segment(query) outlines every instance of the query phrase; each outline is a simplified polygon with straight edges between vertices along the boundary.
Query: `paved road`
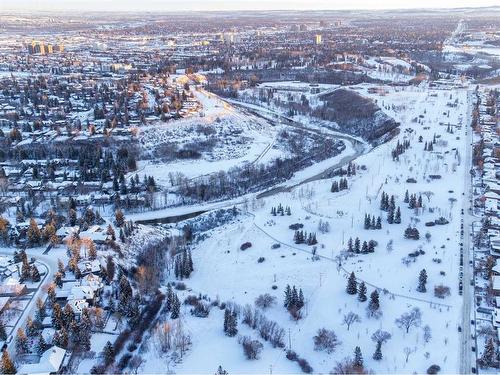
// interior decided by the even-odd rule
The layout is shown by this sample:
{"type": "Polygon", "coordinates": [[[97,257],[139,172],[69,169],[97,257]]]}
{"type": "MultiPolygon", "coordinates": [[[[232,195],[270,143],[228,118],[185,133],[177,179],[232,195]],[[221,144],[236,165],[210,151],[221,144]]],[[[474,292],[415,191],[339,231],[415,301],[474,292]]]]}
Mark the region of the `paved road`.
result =
{"type": "MultiPolygon", "coordinates": [[[[33,257],[46,268],[39,271],[46,271],[39,286],[13,328],[11,335],[13,336],[7,347],[9,353],[11,358],[15,358],[16,352],[15,348],[16,342],[16,333],[19,328],[24,328],[28,317],[31,316],[33,317],[36,311],[36,302],[38,298],[45,300],[47,293],[47,287],[52,283],[54,274],[57,269],[57,259],[52,257],[49,255],[43,255],[41,249],[37,248],[38,249],[27,249],[26,252],[29,258],[33,257]]],[[[8,251],[5,249],[2,250],[1,255],[11,255],[18,249],[13,248],[8,251]]]]}
{"type": "Polygon", "coordinates": [[[470,285],[470,281],[472,277],[471,267],[469,263],[472,246],[470,239],[470,233],[473,220],[472,211],[472,206],[470,202],[472,198],[472,192],[470,171],[472,166],[472,132],[469,122],[471,118],[472,97],[472,93],[468,92],[468,109],[467,118],[465,122],[468,132],[465,158],[464,189],[465,194],[463,198],[464,221],[463,250],[463,289],[462,326],[462,333],[460,347],[460,374],[469,374],[475,365],[471,365],[471,358],[472,354],[471,349],[472,345],[471,332],[471,310],[474,306],[473,295],[473,289],[470,285]]]}

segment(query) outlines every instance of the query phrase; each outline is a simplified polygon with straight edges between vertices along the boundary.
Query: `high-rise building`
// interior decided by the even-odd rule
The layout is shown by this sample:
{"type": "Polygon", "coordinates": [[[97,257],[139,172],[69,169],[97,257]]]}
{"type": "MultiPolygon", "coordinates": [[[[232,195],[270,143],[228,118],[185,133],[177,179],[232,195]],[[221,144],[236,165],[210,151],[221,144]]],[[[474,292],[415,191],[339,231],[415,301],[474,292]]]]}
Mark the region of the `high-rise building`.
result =
{"type": "Polygon", "coordinates": [[[47,44],[44,43],[39,41],[32,41],[31,44],[27,44],[28,53],[31,54],[39,54],[43,55],[47,54],[51,54],[55,52],[63,52],[64,50],[64,45],[62,44],[57,45],[47,44]]]}
{"type": "Polygon", "coordinates": [[[318,45],[322,44],[322,35],[320,34],[316,34],[315,37],[315,44],[318,45]]]}

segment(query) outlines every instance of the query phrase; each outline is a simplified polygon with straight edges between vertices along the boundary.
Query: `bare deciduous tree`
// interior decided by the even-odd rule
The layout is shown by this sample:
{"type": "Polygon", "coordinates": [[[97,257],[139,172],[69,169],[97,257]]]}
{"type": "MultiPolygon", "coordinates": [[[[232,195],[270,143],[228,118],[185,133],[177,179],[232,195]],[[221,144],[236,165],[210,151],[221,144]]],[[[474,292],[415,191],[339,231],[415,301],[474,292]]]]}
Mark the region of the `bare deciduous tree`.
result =
{"type": "Polygon", "coordinates": [[[403,313],[399,319],[398,317],[395,321],[396,325],[400,328],[404,328],[406,332],[407,334],[412,326],[418,327],[421,323],[421,316],[422,316],[421,312],[419,308],[413,308],[410,312],[406,313],[403,313]]]}
{"type": "Polygon", "coordinates": [[[349,314],[344,315],[342,324],[347,326],[348,332],[350,328],[350,327],[353,323],[360,322],[361,322],[361,319],[359,315],[355,313],[351,312],[347,313],[349,314]]]}

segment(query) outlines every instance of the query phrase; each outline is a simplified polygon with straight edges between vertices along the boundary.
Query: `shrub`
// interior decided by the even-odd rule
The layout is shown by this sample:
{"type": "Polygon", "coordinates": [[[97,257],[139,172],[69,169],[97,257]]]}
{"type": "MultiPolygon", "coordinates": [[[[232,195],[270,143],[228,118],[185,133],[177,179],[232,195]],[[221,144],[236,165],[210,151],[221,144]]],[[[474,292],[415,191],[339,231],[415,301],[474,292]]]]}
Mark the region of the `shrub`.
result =
{"type": "Polygon", "coordinates": [[[252,243],[250,242],[246,242],[244,243],[240,246],[240,250],[244,251],[245,250],[251,247],[252,247],[252,243]]]}
{"type": "Polygon", "coordinates": [[[199,303],[199,300],[197,296],[193,295],[190,295],[186,297],[184,301],[184,304],[188,305],[195,306],[199,303]]]}
{"type": "Polygon", "coordinates": [[[202,318],[204,318],[208,317],[210,310],[209,306],[201,302],[198,302],[193,309],[190,310],[191,315],[202,318]]]}
{"type": "Polygon", "coordinates": [[[313,337],[314,342],[315,350],[320,351],[325,351],[330,354],[330,353],[334,352],[336,348],[340,343],[334,331],[328,330],[324,328],[318,329],[317,335],[313,337]]]}
{"type": "Polygon", "coordinates": [[[300,367],[303,372],[308,374],[313,372],[313,370],[311,366],[309,365],[308,361],[302,358],[301,358],[297,361],[300,367]]]}
{"type": "Polygon", "coordinates": [[[276,302],[276,297],[273,296],[267,293],[260,295],[256,298],[255,303],[256,306],[260,308],[265,309],[272,307],[276,302]]]}
{"type": "Polygon", "coordinates": [[[175,285],[175,289],[181,291],[186,290],[186,285],[182,282],[177,282],[175,285]]]}
{"type": "Polygon", "coordinates": [[[439,365],[432,364],[427,370],[427,374],[434,375],[438,373],[441,369],[439,365]]]}
{"type": "Polygon", "coordinates": [[[260,352],[262,351],[263,345],[260,341],[256,340],[252,340],[250,336],[244,336],[239,339],[239,341],[243,348],[244,353],[247,358],[247,359],[252,360],[258,359],[260,352]]]}
{"type": "Polygon", "coordinates": [[[450,295],[450,288],[446,286],[442,285],[436,285],[434,288],[434,293],[435,297],[442,298],[444,298],[450,295]]]}
{"type": "Polygon", "coordinates": [[[286,358],[291,361],[296,361],[298,360],[298,356],[297,353],[292,350],[287,350],[286,354],[286,358]]]}

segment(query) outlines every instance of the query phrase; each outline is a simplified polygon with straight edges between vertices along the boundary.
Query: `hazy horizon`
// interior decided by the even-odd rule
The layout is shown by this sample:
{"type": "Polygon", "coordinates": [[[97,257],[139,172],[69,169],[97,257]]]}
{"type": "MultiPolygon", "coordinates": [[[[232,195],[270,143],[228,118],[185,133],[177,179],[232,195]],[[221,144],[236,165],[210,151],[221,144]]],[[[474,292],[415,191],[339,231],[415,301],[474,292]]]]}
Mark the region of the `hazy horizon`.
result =
{"type": "Polygon", "coordinates": [[[347,3],[343,1],[333,0],[315,0],[311,1],[299,0],[275,0],[271,1],[259,0],[244,1],[214,0],[186,0],[181,2],[166,0],[144,0],[140,2],[133,0],[123,0],[119,1],[109,0],[48,0],[44,1],[36,0],[3,0],[2,10],[7,11],[64,11],[75,10],[90,11],[94,10],[99,11],[202,11],[248,11],[271,10],[373,10],[408,9],[445,9],[450,8],[500,6],[497,0],[443,0],[438,4],[434,1],[430,0],[412,1],[402,2],[398,0],[380,0],[376,4],[368,0],[353,0],[347,3]]]}

